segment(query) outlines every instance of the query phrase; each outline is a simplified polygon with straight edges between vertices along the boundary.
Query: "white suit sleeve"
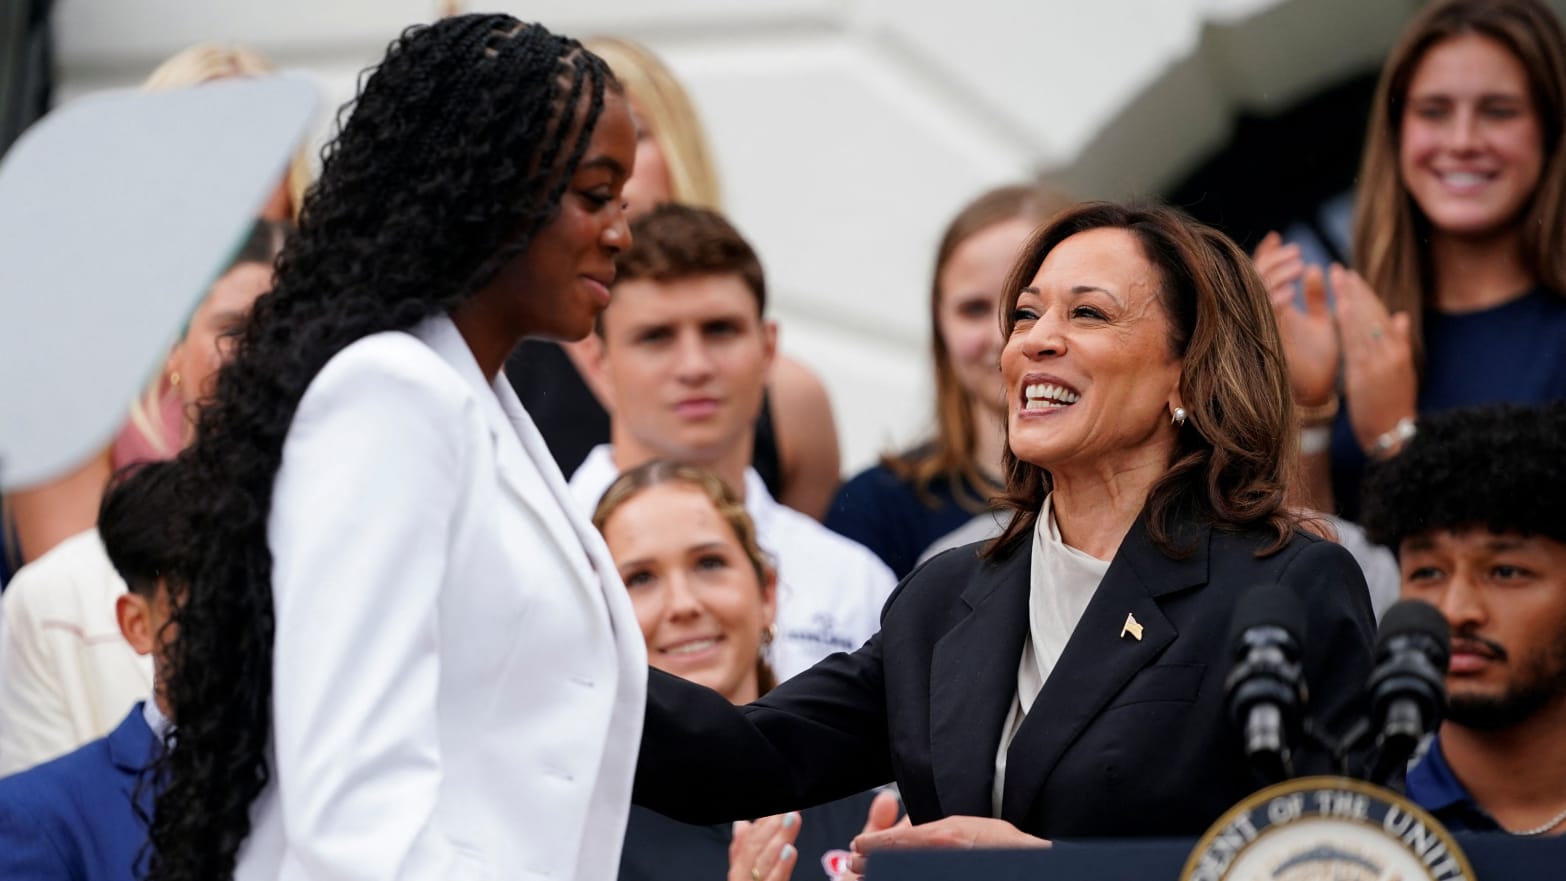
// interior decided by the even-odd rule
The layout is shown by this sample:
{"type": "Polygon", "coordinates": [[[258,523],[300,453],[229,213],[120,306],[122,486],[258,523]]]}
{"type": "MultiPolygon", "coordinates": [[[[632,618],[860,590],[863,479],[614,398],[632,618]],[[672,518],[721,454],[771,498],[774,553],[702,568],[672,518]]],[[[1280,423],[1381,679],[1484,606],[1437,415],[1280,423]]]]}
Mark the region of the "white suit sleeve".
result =
{"type": "Polygon", "coordinates": [[[379,337],[353,346],[327,364],[303,398],[289,431],[269,517],[275,616],[273,707],[275,774],[286,840],[280,879],[328,881],[449,878],[460,857],[432,819],[443,776],[437,724],[441,648],[437,620],[453,525],[464,494],[466,434],[473,429],[471,401],[452,389],[450,368],[415,340],[379,337]]]}

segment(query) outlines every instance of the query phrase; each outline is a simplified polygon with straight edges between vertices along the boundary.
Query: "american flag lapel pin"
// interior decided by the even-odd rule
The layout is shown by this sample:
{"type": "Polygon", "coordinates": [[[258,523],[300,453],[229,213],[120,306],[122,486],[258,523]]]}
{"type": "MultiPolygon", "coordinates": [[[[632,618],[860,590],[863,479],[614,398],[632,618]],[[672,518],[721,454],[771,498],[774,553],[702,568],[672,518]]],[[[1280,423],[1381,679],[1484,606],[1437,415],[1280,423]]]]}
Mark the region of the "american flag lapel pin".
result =
{"type": "Polygon", "coordinates": [[[1121,639],[1129,635],[1137,641],[1141,641],[1143,636],[1143,625],[1137,621],[1132,613],[1128,613],[1120,635],[1121,639]]]}

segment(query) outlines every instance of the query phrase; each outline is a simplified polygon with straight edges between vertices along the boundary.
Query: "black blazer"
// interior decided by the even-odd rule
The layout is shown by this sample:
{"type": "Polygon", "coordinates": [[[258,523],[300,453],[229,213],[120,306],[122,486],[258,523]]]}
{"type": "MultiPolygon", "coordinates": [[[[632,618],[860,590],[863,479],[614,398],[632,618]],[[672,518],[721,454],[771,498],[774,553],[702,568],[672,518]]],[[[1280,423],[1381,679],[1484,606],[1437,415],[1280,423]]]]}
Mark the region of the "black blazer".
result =
{"type": "MultiPolygon", "coordinates": [[[[1193,553],[1177,561],[1157,550],[1140,521],[1128,534],[1009,749],[1001,817],[1027,833],[1047,837],[1198,835],[1230,805],[1259,787],[1223,707],[1223,680],[1230,667],[1228,632],[1237,598],[1252,586],[1275,583],[1296,591],[1308,615],[1303,649],[1312,718],[1339,732],[1363,711],[1362,691],[1371,669],[1374,622],[1364,579],[1352,557],[1340,546],[1298,532],[1280,552],[1258,559],[1269,538],[1196,526],[1181,541],[1193,553]],[[1121,634],[1129,612],[1144,627],[1141,640],[1121,634]]],[[[953,815],[991,816],[995,756],[1013,696],[1027,626],[1032,536],[994,559],[979,559],[976,544],[940,554],[906,577],[886,604],[880,632],[854,653],[832,655],[749,706],[736,708],[708,689],[653,670],[633,801],[681,820],[704,823],[766,815],[834,799],[895,779],[915,824],[953,815]]],[[[1297,772],[1332,772],[1326,755],[1296,752],[1297,772]]]]}

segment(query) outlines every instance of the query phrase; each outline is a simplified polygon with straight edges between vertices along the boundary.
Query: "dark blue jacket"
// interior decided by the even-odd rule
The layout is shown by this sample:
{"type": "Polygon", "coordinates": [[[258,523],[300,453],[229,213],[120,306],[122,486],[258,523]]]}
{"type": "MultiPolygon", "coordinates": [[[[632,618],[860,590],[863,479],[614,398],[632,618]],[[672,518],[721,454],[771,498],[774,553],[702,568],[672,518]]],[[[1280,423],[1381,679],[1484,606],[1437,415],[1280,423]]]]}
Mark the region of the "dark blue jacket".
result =
{"type": "MultiPolygon", "coordinates": [[[[67,755],[0,780],[0,879],[26,879],[30,881],[131,881],[138,876],[134,869],[147,834],[131,804],[140,771],[160,749],[138,703],[125,720],[105,738],[96,740],[67,755]]],[[[152,794],[143,793],[142,804],[150,814],[152,794]]]]}

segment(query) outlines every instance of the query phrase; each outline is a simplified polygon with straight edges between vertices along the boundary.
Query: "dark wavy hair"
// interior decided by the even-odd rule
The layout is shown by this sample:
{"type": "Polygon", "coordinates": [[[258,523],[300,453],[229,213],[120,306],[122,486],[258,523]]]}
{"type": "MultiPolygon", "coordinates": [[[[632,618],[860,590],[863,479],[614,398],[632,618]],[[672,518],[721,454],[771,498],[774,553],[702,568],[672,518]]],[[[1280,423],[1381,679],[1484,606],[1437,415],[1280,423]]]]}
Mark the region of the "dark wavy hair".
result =
{"type": "Polygon", "coordinates": [[[172,596],[181,593],[188,580],[186,559],[191,545],[175,528],[182,520],[176,515],[184,498],[175,461],[154,461],[131,464],[113,474],[99,508],[97,527],[106,555],[130,592],[151,600],[162,581],[172,596]]]}
{"type": "Polygon", "coordinates": [[[1566,401],[1545,406],[1525,407],[1504,404],[1458,410],[1422,418],[1417,432],[1394,457],[1369,468],[1364,487],[1362,521],[1371,540],[1397,550],[1405,539],[1440,530],[1476,528],[1544,537],[1566,544],[1566,466],[1566,401]]]}
{"type": "Polygon", "coordinates": [[[274,616],[267,525],[273,485],[291,419],[308,385],[329,359],[354,341],[379,332],[411,328],[429,316],[450,312],[484,285],[552,220],[603,108],[605,90],[619,88],[602,62],[574,41],[503,14],[457,16],[406,29],[361,81],[357,99],[339,114],[339,133],[323,152],[322,176],[305,197],[298,229],[278,259],[275,289],[258,299],[199,419],[194,442],[180,457],[192,489],[189,526],[202,539],[192,555],[190,589],[173,610],[178,636],[168,658],[167,694],[175,723],[165,755],[152,771],[162,785],[150,833],[150,881],[231,879],[238,850],[250,831],[250,805],[267,784],[274,616]]]}
{"type": "MultiPolygon", "coordinates": [[[[1284,506],[1285,490],[1298,458],[1297,424],[1280,337],[1266,291],[1249,257],[1225,235],[1168,206],[1138,207],[1099,202],[1069,207],[1032,237],[1009,275],[1000,312],[1003,336],[1009,340],[1016,322],[1014,310],[1022,289],[1031,284],[1045,258],[1056,246],[1074,235],[1100,228],[1124,229],[1137,240],[1146,259],[1159,270],[1161,306],[1170,324],[1170,348],[1183,360],[1179,391],[1189,418],[1178,434],[1167,472],[1151,488],[1144,510],[1149,538],[1167,555],[1178,558],[1189,553],[1177,540],[1182,524],[1202,521],[1233,532],[1258,528],[1271,532],[1275,540],[1260,553],[1275,553],[1287,544],[1302,519],[1284,506]]],[[[1008,488],[1000,501],[1015,513],[1005,531],[984,550],[994,556],[1031,533],[1052,481],[1046,469],[1017,458],[1008,445],[1003,458],[1008,488]]]]}

